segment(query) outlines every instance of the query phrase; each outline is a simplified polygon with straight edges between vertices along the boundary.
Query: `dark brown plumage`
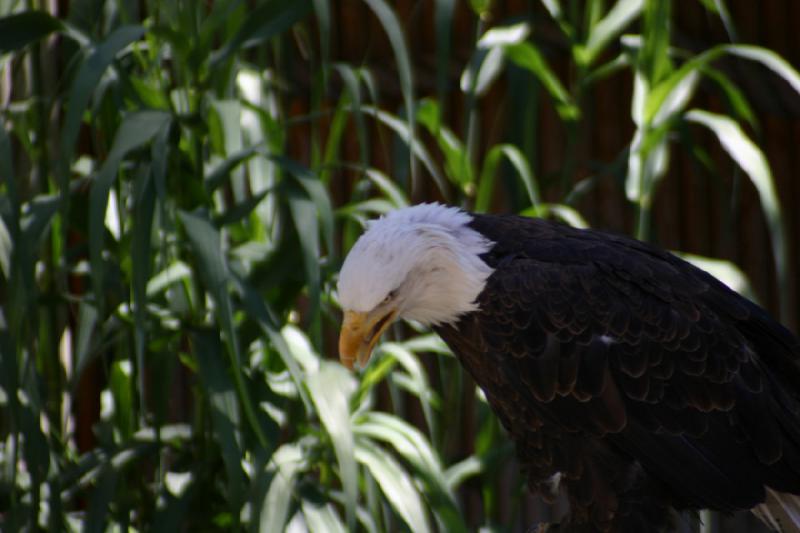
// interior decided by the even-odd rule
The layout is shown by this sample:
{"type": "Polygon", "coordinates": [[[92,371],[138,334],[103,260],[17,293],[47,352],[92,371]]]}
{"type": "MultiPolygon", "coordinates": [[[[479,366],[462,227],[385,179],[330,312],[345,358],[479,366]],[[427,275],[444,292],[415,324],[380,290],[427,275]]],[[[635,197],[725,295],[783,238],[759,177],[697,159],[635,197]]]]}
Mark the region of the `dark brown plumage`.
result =
{"type": "Polygon", "coordinates": [[[765,488],[800,495],[800,345],[795,337],[757,305],[740,296],[708,274],[666,252],[635,240],[594,231],[585,231],[524,217],[476,215],[469,225],[496,244],[481,258],[495,270],[478,298],[479,310],[463,316],[458,323],[435,328],[486,394],[486,398],[517,445],[518,454],[533,487],[547,496],[552,475],[560,473],[572,507],[561,529],[638,532],[669,529],[674,510],[709,508],[727,512],[751,508],[765,501],[765,488]]]}

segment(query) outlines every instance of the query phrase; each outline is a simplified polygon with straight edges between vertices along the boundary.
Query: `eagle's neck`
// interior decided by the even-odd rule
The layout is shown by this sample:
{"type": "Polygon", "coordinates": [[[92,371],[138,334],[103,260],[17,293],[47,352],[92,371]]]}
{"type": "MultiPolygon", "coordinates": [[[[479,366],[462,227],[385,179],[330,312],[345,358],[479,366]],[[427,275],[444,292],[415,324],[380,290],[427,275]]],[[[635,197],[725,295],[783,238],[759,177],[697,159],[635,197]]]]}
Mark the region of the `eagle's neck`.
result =
{"type": "Polygon", "coordinates": [[[400,243],[403,252],[398,267],[407,272],[399,289],[404,296],[400,316],[428,325],[449,324],[456,323],[461,316],[477,309],[477,298],[484,288],[487,279],[494,270],[480,258],[494,245],[485,236],[471,227],[472,215],[459,209],[435,204],[426,204],[388,215],[387,220],[396,228],[403,228],[402,233],[394,243],[400,243]]]}

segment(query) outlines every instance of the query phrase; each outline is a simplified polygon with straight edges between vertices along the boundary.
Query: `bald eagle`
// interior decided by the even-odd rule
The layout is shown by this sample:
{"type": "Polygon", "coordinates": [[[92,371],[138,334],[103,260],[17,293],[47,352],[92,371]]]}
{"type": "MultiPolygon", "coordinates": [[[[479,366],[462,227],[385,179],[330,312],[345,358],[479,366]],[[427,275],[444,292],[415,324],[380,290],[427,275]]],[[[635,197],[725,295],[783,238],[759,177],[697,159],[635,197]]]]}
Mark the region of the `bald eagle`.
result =
{"type": "Polygon", "coordinates": [[[477,214],[437,204],[424,204],[398,210],[370,223],[343,263],[337,291],[344,314],[339,346],[342,363],[365,365],[376,342],[392,321],[406,317],[431,326],[447,343],[480,388],[514,443],[530,486],[548,500],[564,490],[571,506],[568,515],[555,527],[560,531],[667,531],[675,526],[676,511],[708,508],[727,513],[750,508],[775,530],[792,531],[800,527],[800,410],[800,342],[759,307],[702,270],[662,250],[636,240],[599,231],[581,230],[538,219],[477,214]]]}

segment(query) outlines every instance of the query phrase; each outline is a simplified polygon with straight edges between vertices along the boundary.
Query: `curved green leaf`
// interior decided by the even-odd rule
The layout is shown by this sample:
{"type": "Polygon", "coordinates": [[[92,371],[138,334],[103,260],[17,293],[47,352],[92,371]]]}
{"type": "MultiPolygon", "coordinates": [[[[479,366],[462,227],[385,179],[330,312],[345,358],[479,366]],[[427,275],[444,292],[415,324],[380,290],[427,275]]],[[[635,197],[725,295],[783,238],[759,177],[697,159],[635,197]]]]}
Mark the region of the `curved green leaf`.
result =
{"type": "Polygon", "coordinates": [[[319,414],[320,420],[331,439],[339,467],[340,477],[346,498],[345,503],[348,527],[352,530],[355,524],[355,514],[358,490],[358,483],[352,426],[350,419],[349,400],[356,387],[354,377],[339,364],[322,360],[319,371],[308,376],[307,383],[309,394],[319,414]]]}
{"type": "Polygon", "coordinates": [[[63,23],[44,11],[26,11],[0,18],[0,54],[2,54],[20,49],[43,38],[51,33],[63,29],[63,23]]]}
{"type": "Polygon", "coordinates": [[[105,71],[121,50],[140,38],[144,35],[144,28],[140,26],[122,26],[109,35],[105,41],[92,50],[91,54],[84,60],[70,88],[68,102],[61,134],[61,149],[62,195],[67,195],[68,173],[83,115],[87,107],[94,89],[97,85],[105,71]]]}
{"type": "Polygon", "coordinates": [[[250,13],[234,37],[226,42],[222,48],[211,55],[210,62],[211,69],[215,68],[240,49],[255,46],[284,32],[309,15],[312,11],[312,2],[308,0],[276,0],[263,3],[250,13]]]}
{"type": "Polygon", "coordinates": [[[508,144],[500,144],[492,148],[486,156],[480,176],[475,206],[476,212],[485,212],[489,209],[493,192],[497,167],[504,156],[515,169],[527,192],[529,200],[533,207],[540,203],[540,196],[538,185],[525,155],[515,146],[508,144]]]}
{"type": "Polygon", "coordinates": [[[197,263],[201,278],[216,305],[217,319],[225,336],[231,361],[231,370],[241,406],[258,442],[262,447],[267,448],[268,442],[255,413],[255,409],[250,398],[250,393],[246,386],[242,370],[243,362],[239,341],[233,318],[233,306],[228,288],[230,277],[226,261],[222,251],[220,234],[204,216],[180,211],[179,217],[185,229],[197,263]]]}
{"type": "Polygon", "coordinates": [[[337,514],[334,507],[331,503],[323,504],[313,503],[307,500],[303,500],[301,507],[308,529],[310,533],[346,533],[346,527],[337,514]]]}
{"type": "Polygon", "coordinates": [[[170,121],[170,115],[160,111],[141,111],[127,116],[116,132],[111,150],[96,177],[91,190],[89,203],[89,247],[93,281],[98,310],[103,313],[104,294],[104,267],[102,257],[104,247],[105,217],[110,191],[119,166],[125,156],[130,152],[148,143],[170,121]]]}
{"type": "Polygon", "coordinates": [[[355,449],[355,456],[358,461],[365,465],[380,487],[383,493],[400,516],[410,529],[416,533],[423,533],[431,531],[427,515],[425,511],[420,493],[416,489],[410,476],[394,458],[383,450],[366,439],[357,439],[355,449]]]}
{"type": "Polygon", "coordinates": [[[419,140],[413,137],[406,124],[393,115],[385,111],[379,109],[373,106],[364,106],[363,111],[372,116],[385,125],[397,133],[401,140],[408,145],[412,153],[426,168],[434,180],[440,192],[446,201],[450,197],[449,192],[444,178],[427,150],[419,140]]]}
{"type": "Polygon", "coordinates": [[[548,92],[556,101],[556,108],[562,119],[566,121],[574,121],[580,117],[580,110],[574,103],[570,95],[537,48],[529,42],[528,41],[503,47],[506,57],[517,65],[530,71],[539,79],[548,92]]]}
{"type": "MultiPolygon", "coordinates": [[[[379,20],[386,33],[392,48],[395,59],[401,92],[403,99],[407,118],[405,131],[407,138],[403,140],[410,146],[416,144],[415,125],[415,108],[414,87],[412,79],[412,71],[410,57],[401,25],[394,11],[385,0],[364,0],[379,20]]],[[[412,175],[412,182],[416,183],[416,166],[412,159],[411,163],[412,175]]]]}
{"type": "Polygon", "coordinates": [[[576,60],[580,64],[588,66],[598,57],[609,42],[620,34],[634,19],[640,15],[645,3],[644,0],[618,0],[608,13],[592,28],[586,42],[580,53],[576,54],[576,60]]]}
{"type": "Polygon", "coordinates": [[[299,473],[306,465],[307,457],[298,443],[288,443],[278,448],[272,457],[270,463],[273,477],[266,494],[261,504],[260,519],[257,530],[262,533],[269,533],[283,531],[288,517],[290,504],[295,491],[296,478],[299,473]]]}
{"type": "MultiPolygon", "coordinates": [[[[774,255],[780,294],[785,295],[789,294],[788,245],[783,228],[781,207],[769,165],[762,151],[753,143],[736,122],[726,116],[695,109],[686,113],[686,120],[702,125],[712,131],[733,160],[746,172],[758,193],[769,230],[774,255]]],[[[787,298],[781,299],[781,317],[785,322],[789,317],[787,298]]]]}

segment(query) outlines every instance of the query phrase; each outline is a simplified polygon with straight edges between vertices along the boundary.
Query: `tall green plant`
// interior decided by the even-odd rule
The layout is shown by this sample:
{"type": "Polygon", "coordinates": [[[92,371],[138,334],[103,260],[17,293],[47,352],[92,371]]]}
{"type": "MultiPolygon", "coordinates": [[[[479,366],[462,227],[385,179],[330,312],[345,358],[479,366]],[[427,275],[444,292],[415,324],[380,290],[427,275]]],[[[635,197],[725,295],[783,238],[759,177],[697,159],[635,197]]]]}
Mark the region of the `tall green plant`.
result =
{"type": "MultiPolygon", "coordinates": [[[[625,68],[635,82],[631,113],[636,132],[613,162],[603,162],[596,179],[622,174],[639,237],[648,237],[650,207],[666,170],[676,131],[688,125],[708,128],[752,180],[766,212],[782,284],[788,273],[781,213],[766,158],[744,132],[756,122],[745,96],[713,63],[723,55],[758,61],[800,89],[800,77],[782,58],[762,48],[728,43],[696,55],[673,48],[670,35],[671,3],[661,0],[571,3],[544,0],[541,5],[562,33],[569,59],[567,80],[559,76],[530,22],[490,25],[491,2],[469,2],[476,39],[459,81],[445,79],[454,56],[449,38],[459,7],[446,0],[435,3],[437,81],[435,98],[419,89],[403,21],[388,1],[368,0],[363,6],[385,38],[397,69],[400,100],[387,104],[369,65],[338,62],[331,44],[340,22],[326,0],[263,0],[253,4],[226,0],[214,2],[73,2],[66,18],[0,3],[0,373],[0,528],[57,530],[158,529],[282,530],[290,526],[315,531],[462,531],[484,525],[499,529],[523,519],[522,480],[504,478],[498,466],[512,460],[513,450],[486,404],[439,340],[411,325],[397,327],[367,368],[354,377],[324,356],[335,356],[336,305],[335,272],[368,218],[433,195],[483,212],[493,209],[509,181],[523,193],[509,201],[516,211],[589,226],[573,205],[586,183],[574,185],[575,153],[588,124],[592,89],[625,68]],[[556,177],[544,176],[537,162],[535,120],[519,125],[523,141],[483,143],[479,102],[507,72],[509,96],[530,116],[542,105],[553,105],[566,133],[565,164],[556,177]],[[691,107],[704,78],[731,102],[728,116],[691,107]],[[478,487],[483,505],[479,519],[468,520],[460,495],[478,487]],[[444,99],[450,85],[462,93],[463,109],[444,99]],[[464,447],[460,438],[466,426],[475,426],[475,445],[464,447]],[[358,178],[342,198],[342,173],[358,178]],[[346,141],[354,134],[357,156],[350,160],[346,141]],[[457,114],[466,116],[463,133],[452,125],[457,114]],[[418,425],[403,421],[418,412],[418,425]]],[[[689,258],[716,269],[747,287],[732,265],[689,258]]],[[[703,2],[733,28],[723,2],[703,2]]]]}

